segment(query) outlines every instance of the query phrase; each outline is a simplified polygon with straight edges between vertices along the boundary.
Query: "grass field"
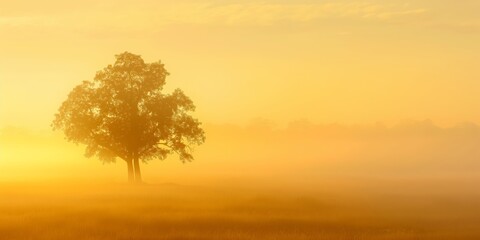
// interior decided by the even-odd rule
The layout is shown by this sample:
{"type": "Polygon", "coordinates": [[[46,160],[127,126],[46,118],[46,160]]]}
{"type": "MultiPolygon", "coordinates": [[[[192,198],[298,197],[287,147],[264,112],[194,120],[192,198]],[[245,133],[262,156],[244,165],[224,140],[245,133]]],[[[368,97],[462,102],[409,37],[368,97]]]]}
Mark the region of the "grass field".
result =
{"type": "Polygon", "coordinates": [[[356,184],[340,184],[333,181],[308,190],[291,187],[255,187],[238,184],[227,186],[223,184],[199,186],[168,184],[132,186],[121,184],[88,184],[6,183],[0,184],[0,239],[209,239],[417,239],[480,239],[480,195],[470,181],[383,181],[352,181],[356,184]]]}

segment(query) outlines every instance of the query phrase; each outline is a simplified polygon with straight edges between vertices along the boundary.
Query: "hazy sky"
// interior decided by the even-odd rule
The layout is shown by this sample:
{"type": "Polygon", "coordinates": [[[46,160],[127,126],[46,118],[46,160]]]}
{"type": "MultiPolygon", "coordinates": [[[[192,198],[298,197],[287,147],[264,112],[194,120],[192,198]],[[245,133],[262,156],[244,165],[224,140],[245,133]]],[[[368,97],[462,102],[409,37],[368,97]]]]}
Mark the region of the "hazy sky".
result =
{"type": "Polygon", "coordinates": [[[83,80],[92,79],[96,71],[113,62],[115,54],[126,51],[142,55],[147,62],[162,60],[171,74],[167,81],[168,88],[181,87],[197,104],[197,115],[203,122],[221,122],[244,123],[253,118],[262,117],[282,123],[297,119],[307,119],[316,122],[367,123],[379,121],[388,123],[409,119],[419,120],[429,118],[443,126],[465,121],[480,122],[480,1],[476,0],[357,1],[349,0],[324,1],[290,0],[268,1],[156,1],[64,1],[56,0],[34,1],[0,1],[0,127],[10,125],[42,129],[48,128],[55,112],[70,90],[83,80]]]}

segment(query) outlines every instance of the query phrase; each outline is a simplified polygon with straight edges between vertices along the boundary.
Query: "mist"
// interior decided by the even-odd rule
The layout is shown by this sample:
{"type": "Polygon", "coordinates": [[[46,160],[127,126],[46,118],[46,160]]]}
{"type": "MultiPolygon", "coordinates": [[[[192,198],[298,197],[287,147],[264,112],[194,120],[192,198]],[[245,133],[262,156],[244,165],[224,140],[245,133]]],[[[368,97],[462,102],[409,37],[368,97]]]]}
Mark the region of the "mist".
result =
{"type": "Polygon", "coordinates": [[[34,238],[39,239],[110,239],[115,238],[196,239],[203,236],[209,239],[291,239],[353,239],[362,236],[367,239],[477,239],[480,209],[478,189],[480,164],[478,160],[480,149],[476,146],[480,140],[480,125],[465,123],[450,127],[438,127],[431,121],[406,121],[390,127],[382,124],[364,125],[317,124],[304,120],[292,122],[285,126],[279,126],[269,120],[257,119],[246,125],[208,123],[203,126],[207,134],[207,142],[194,150],[195,161],[182,163],[174,156],[162,161],[156,160],[141,164],[145,183],[141,185],[128,185],[126,163],[118,158],[116,163],[102,163],[99,159],[83,157],[84,146],[66,142],[61,134],[50,131],[36,131],[12,127],[2,128],[0,137],[1,159],[0,190],[4,197],[0,202],[3,217],[0,221],[0,233],[10,239],[34,238]]]}
{"type": "MultiPolygon", "coordinates": [[[[323,177],[342,176],[398,177],[419,176],[471,176],[477,174],[480,169],[478,141],[480,143],[480,126],[473,123],[465,123],[450,127],[438,127],[431,120],[419,121],[406,121],[390,127],[381,124],[367,125],[317,124],[304,120],[292,122],[283,127],[276,126],[273,121],[257,119],[246,125],[224,124],[205,124],[207,139],[206,144],[195,149],[196,160],[182,164],[174,155],[163,161],[155,160],[142,165],[146,181],[159,182],[186,182],[219,178],[250,178],[272,183],[288,182],[297,184],[318,183],[323,177]]],[[[1,167],[4,172],[1,177],[6,180],[37,180],[57,178],[67,178],[112,179],[112,181],[123,181],[125,164],[120,158],[114,164],[104,163],[97,159],[84,157],[84,146],[66,142],[60,134],[48,131],[39,132],[20,128],[8,127],[2,129],[0,138],[2,151],[1,167]]]]}

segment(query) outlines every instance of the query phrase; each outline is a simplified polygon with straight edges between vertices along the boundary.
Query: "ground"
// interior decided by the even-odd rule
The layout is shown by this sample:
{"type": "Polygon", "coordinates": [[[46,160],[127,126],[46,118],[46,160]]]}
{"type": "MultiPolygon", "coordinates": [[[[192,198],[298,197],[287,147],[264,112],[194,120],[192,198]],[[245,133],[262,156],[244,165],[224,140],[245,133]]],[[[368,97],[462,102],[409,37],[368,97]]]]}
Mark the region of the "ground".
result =
{"type": "Polygon", "coordinates": [[[54,184],[50,183],[0,183],[0,239],[90,239],[94,240],[107,239],[247,239],[327,239],[331,240],[348,239],[480,239],[480,194],[452,186],[443,187],[439,184],[425,184],[413,187],[403,183],[376,186],[370,182],[363,187],[346,189],[333,185],[303,190],[275,188],[256,188],[238,185],[230,186],[213,185],[197,186],[173,184],[148,184],[133,186],[119,183],[85,184],[71,183],[54,184]]]}

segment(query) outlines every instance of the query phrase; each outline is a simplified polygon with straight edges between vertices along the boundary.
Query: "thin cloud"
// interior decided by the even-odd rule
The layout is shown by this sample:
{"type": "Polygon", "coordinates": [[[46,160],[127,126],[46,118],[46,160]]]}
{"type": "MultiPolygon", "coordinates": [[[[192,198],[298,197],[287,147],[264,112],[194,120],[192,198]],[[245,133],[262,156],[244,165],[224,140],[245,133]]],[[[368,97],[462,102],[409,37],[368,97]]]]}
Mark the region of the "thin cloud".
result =
{"type": "Polygon", "coordinates": [[[37,15],[33,17],[0,17],[0,25],[19,26],[46,26],[99,27],[145,28],[179,24],[202,25],[245,26],[268,26],[283,22],[290,22],[299,23],[332,18],[345,18],[379,20],[386,20],[422,14],[428,10],[419,8],[412,8],[408,6],[385,5],[369,3],[337,3],[333,2],[329,3],[300,4],[288,3],[258,3],[236,4],[232,3],[219,5],[207,3],[160,4],[152,2],[146,5],[135,5],[125,4],[106,11],[110,7],[106,5],[96,6],[91,9],[60,14],[42,15],[37,15]]]}
{"type": "Polygon", "coordinates": [[[0,15],[0,26],[19,26],[31,24],[33,21],[33,19],[26,17],[1,17],[0,15]]]}
{"type": "Polygon", "coordinates": [[[435,29],[439,29],[444,30],[461,33],[471,34],[475,34],[480,33],[480,21],[451,21],[449,22],[435,22],[427,24],[425,25],[428,27],[435,29]]]}
{"type": "Polygon", "coordinates": [[[171,8],[169,12],[160,17],[159,22],[172,23],[210,24],[227,25],[273,25],[280,22],[307,22],[320,19],[331,18],[366,18],[382,20],[413,15],[418,15],[428,11],[424,9],[415,9],[396,6],[385,6],[377,4],[357,3],[290,4],[254,3],[248,4],[228,4],[222,5],[200,4],[188,4],[181,6],[171,8]]]}
{"type": "Polygon", "coordinates": [[[412,10],[398,11],[390,12],[386,12],[380,13],[375,16],[375,18],[384,19],[389,19],[401,17],[405,16],[418,15],[428,12],[427,11],[426,9],[414,9],[412,10]]]}

